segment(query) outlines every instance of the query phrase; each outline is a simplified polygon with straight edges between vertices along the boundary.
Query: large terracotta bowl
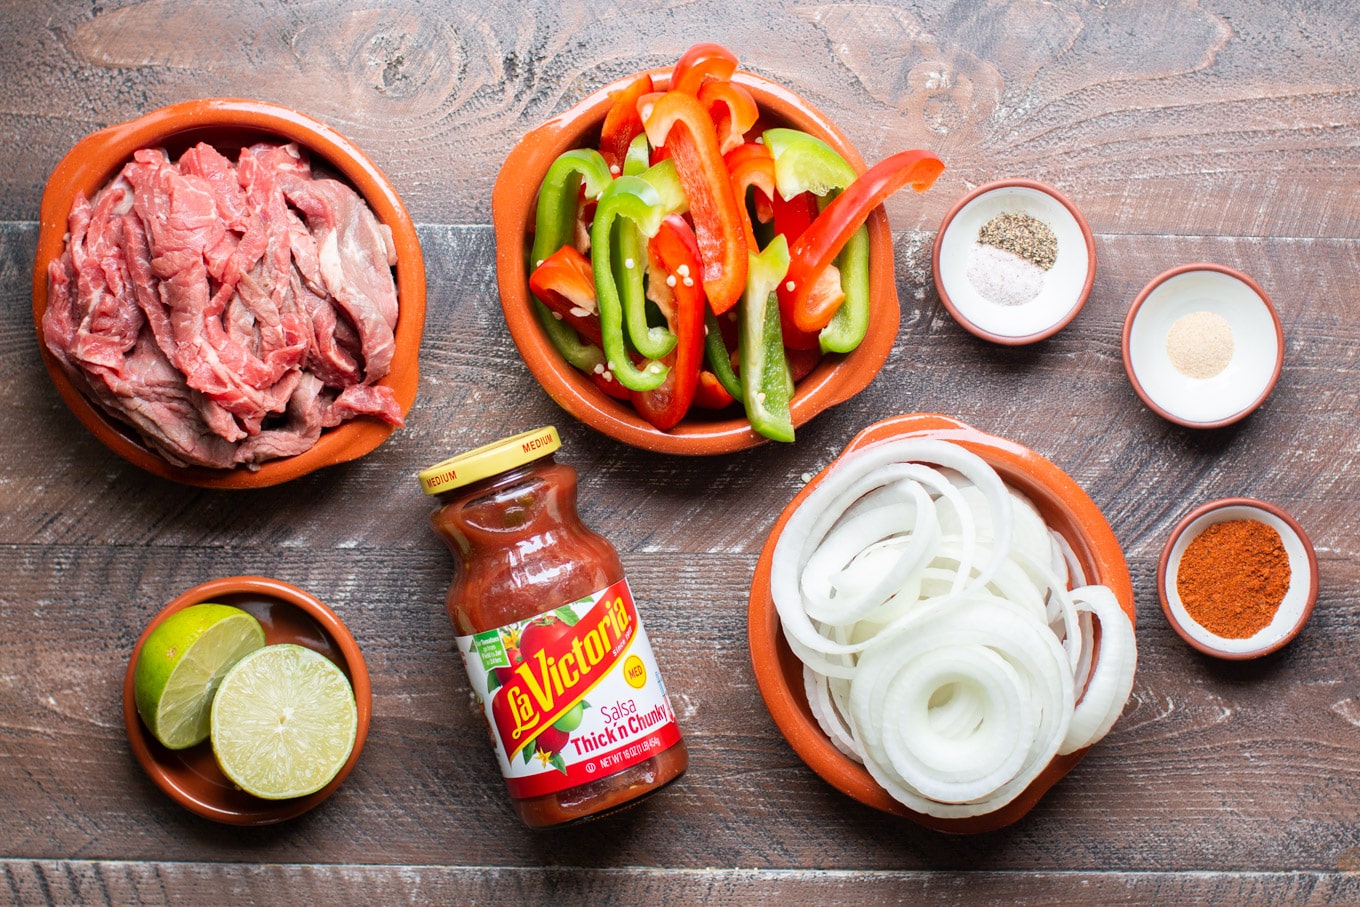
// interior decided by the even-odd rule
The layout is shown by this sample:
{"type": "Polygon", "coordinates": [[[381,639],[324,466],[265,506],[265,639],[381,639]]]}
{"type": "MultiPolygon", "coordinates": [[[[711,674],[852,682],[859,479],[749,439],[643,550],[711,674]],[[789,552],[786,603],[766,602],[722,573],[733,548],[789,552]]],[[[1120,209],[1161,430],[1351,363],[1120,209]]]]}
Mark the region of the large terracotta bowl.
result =
{"type": "Polygon", "coordinates": [[[201,816],[224,824],[251,826],[274,824],[303,814],[332,795],[356,765],[365,742],[372,714],[371,684],[365,661],[350,631],[329,607],[306,591],[278,580],[255,576],[217,578],[186,591],[169,602],[146,627],[134,649],[125,675],[123,713],[129,743],[137,760],[158,787],[183,807],[201,816]],[[281,800],[259,799],[239,789],[219,770],[209,740],[184,750],[170,750],[159,743],[142,722],[136,708],[135,671],[141,649],[152,630],[174,612],[207,601],[239,607],[255,615],[263,626],[267,644],[292,643],[316,650],[340,666],[352,684],[357,708],[357,737],[349,758],[329,784],[309,796],[281,800]]]}
{"type": "MultiPolygon", "coordinates": [[[[531,372],[551,397],[574,417],[612,438],[643,449],[680,455],[706,455],[727,453],[759,445],[767,440],[753,430],[739,407],[714,416],[692,410],[679,425],[665,433],[652,426],[627,404],[604,395],[589,379],[561,358],[538,323],[528,286],[527,260],[539,186],[549,165],[568,149],[598,144],[600,126],[611,103],[610,95],[637,77],[631,77],[604,87],[528,134],[509,153],[493,189],[492,210],[497,246],[497,273],[503,311],[513,339],[531,372]]],[[[879,371],[892,348],[900,322],[891,231],[881,206],[869,217],[871,312],[867,336],[851,354],[826,356],[797,386],[791,417],[796,428],[826,409],[845,401],[866,387],[879,371]]],[[[763,113],[758,128],[788,125],[827,140],[859,173],[865,163],[843,133],[824,115],[790,90],[747,72],[737,72],[732,79],[750,91],[763,113]]],[[[669,68],[651,72],[658,90],[669,84],[669,68]]]]}
{"type": "Polygon", "coordinates": [[[353,186],[381,221],[391,229],[399,257],[395,275],[400,311],[395,333],[396,350],[389,374],[378,382],[391,388],[404,415],[414,401],[418,380],[418,355],[425,313],[425,279],[423,257],[413,222],[389,180],[358,147],[327,125],[290,109],[261,101],[238,99],[203,99],[176,104],[91,134],[75,145],[53,170],[43,195],[33,282],[33,311],[44,362],[62,398],[79,420],[103,443],[125,459],[161,477],[196,486],[239,489],[275,485],[326,466],[349,461],[371,452],[387,438],[394,427],[373,417],[360,417],[323,432],[316,445],[304,453],[263,463],[256,471],[242,467],[222,470],[174,465],[146,446],[130,428],[108,416],[77,389],[43,343],[41,321],[48,304],[48,264],[62,255],[71,207],[78,192],[91,197],[113,177],[139,148],[164,147],[173,159],[192,145],[205,140],[234,161],[240,147],[264,140],[294,141],[307,150],[315,164],[326,165],[353,186]]]}
{"type": "MultiPolygon", "coordinates": [[[[839,752],[819,727],[804,694],[803,666],[787,645],[769,589],[773,550],[792,513],[835,465],[834,461],[802,489],[777,520],[759,559],[751,591],[749,609],[749,642],[757,684],[776,725],[802,760],[833,787],[864,804],[944,832],[964,834],[995,830],[1019,820],[1083,757],[1085,750],[1054,758],[1045,771],[1014,801],[987,815],[957,819],[942,819],[915,812],[894,799],[874,781],[865,768],[839,752]]],[[[950,417],[915,413],[878,422],[854,438],[841,457],[875,443],[914,436],[956,442],[990,464],[1004,481],[1029,497],[1049,525],[1069,543],[1089,581],[1109,586],[1132,622],[1135,617],[1133,589],[1121,547],[1099,509],[1075,481],[1047,459],[1017,443],[984,433],[950,417]]]]}

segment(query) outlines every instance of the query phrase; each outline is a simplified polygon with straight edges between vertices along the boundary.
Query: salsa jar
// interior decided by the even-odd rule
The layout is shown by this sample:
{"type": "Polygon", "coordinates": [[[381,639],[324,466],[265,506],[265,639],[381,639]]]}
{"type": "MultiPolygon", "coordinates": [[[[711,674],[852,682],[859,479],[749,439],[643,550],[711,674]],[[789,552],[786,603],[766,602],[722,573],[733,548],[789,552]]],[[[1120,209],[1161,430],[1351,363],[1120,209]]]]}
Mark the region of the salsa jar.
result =
{"type": "Polygon", "coordinates": [[[516,812],[529,827],[546,828],[595,817],[631,805],[680,777],[687,767],[687,750],[615,548],[581,522],[577,509],[577,473],[554,457],[562,442],[552,426],[513,436],[443,461],[418,474],[423,489],[440,503],[429,522],[453,554],[457,566],[446,600],[470,683],[490,726],[492,742],[516,812]]]}

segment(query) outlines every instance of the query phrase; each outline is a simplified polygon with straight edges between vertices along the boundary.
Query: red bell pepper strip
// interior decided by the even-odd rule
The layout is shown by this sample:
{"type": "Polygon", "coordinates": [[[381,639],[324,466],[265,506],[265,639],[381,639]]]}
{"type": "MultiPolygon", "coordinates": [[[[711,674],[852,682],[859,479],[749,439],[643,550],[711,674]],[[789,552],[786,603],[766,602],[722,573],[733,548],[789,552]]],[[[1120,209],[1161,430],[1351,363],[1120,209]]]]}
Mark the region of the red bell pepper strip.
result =
{"type": "Polygon", "coordinates": [[[697,407],[710,410],[719,410],[727,408],[735,402],[735,398],[729,393],[713,373],[704,369],[700,373],[693,404],[697,407]]]}
{"type": "Polygon", "coordinates": [[[746,284],[747,251],[740,213],[711,120],[697,98],[680,91],[668,91],[657,100],[644,122],[649,141],[655,146],[665,146],[674,161],[687,197],[703,264],[703,282],[705,293],[714,312],[720,314],[731,308],[741,296],[746,284]]]}
{"type": "Polygon", "coordinates": [[[698,91],[698,99],[708,111],[718,136],[721,150],[725,154],[746,141],[746,134],[755,124],[759,117],[759,109],[753,97],[743,86],[729,81],[706,81],[698,91]]]}
{"type": "Polygon", "coordinates": [[[812,192],[801,192],[786,200],[777,190],[772,196],[772,209],[775,232],[785,236],[790,244],[794,243],[815,219],[819,212],[817,198],[812,192]]]}
{"type": "Polygon", "coordinates": [[[754,251],[760,248],[755,235],[748,208],[748,193],[753,186],[757,191],[753,201],[757,214],[757,218],[767,222],[773,217],[773,205],[771,198],[776,195],[774,175],[774,160],[768,149],[762,143],[750,142],[742,144],[724,154],[724,162],[728,170],[741,217],[748,249],[754,251]]]}
{"type": "Polygon", "coordinates": [[[649,250],[662,268],[650,275],[650,280],[663,280],[673,295],[673,314],[670,327],[677,339],[676,347],[662,361],[671,367],[665,381],[655,390],[633,393],[634,408],[656,428],[665,431],[679,423],[688,411],[694,399],[704,354],[704,323],[706,303],[698,277],[700,265],[698,246],[693,231],[680,215],[669,215],[663,220],[658,232],[648,241],[649,250]]]}
{"type": "Polygon", "coordinates": [[[602,125],[599,149],[614,176],[622,175],[629,147],[634,138],[643,133],[642,119],[638,109],[638,101],[641,97],[654,91],[652,76],[646,72],[612,95],[612,104],[606,115],[602,125]]]}
{"type": "Polygon", "coordinates": [[[602,341],[593,272],[591,262],[573,246],[567,245],[560,248],[541,263],[529,276],[530,290],[559,320],[569,325],[588,341],[600,347],[602,341]]]}
{"type": "Polygon", "coordinates": [[[672,72],[670,88],[696,96],[706,79],[725,81],[729,80],[737,68],[738,60],[732,52],[717,43],[705,42],[693,45],[682,54],[672,72]]]}
{"type": "Polygon", "coordinates": [[[929,188],[943,169],[943,163],[933,154],[922,149],[897,153],[884,159],[856,179],[824,208],[812,225],[797,239],[790,250],[791,262],[785,285],[791,285],[794,324],[804,332],[820,331],[832,318],[840,301],[833,307],[814,301],[812,292],[817,280],[872,211],[894,192],[909,184],[919,193],[929,188]]]}

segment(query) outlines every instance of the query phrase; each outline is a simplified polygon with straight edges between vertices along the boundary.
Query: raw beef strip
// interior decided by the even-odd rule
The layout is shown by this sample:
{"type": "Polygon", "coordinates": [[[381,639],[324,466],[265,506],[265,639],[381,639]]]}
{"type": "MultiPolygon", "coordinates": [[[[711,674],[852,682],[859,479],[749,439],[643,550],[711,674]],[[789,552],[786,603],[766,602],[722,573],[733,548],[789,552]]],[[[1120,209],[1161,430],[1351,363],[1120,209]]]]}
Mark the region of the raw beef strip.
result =
{"type": "Polygon", "coordinates": [[[379,222],[357,194],[343,183],[329,179],[304,180],[294,177],[281,180],[286,196],[303,214],[312,233],[316,236],[320,271],[326,290],[348,317],[359,333],[366,381],[374,381],[388,372],[395,349],[394,332],[397,316],[397,299],[391,268],[396,259],[389,228],[379,222]]]}

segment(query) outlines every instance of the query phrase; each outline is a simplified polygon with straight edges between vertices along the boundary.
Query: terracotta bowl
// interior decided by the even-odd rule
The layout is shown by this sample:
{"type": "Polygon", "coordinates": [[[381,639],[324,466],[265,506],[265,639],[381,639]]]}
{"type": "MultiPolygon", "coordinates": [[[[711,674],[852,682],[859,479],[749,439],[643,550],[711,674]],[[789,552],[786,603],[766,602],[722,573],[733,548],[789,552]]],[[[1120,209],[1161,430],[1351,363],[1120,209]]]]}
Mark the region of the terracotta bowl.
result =
{"type": "Polygon", "coordinates": [[[1315,550],[1307,534],[1294,518],[1277,506],[1260,500],[1239,497],[1216,500],[1197,507],[1180,520],[1171,533],[1159,559],[1157,585],[1162,610],[1170,625],[1186,643],[1202,653],[1227,660],[1249,660],[1275,652],[1297,637],[1311,616],[1318,593],[1318,568],[1315,550]],[[1249,638],[1230,638],[1219,636],[1198,623],[1188,612],[1178,592],[1178,579],[1181,560],[1188,545],[1201,533],[1213,524],[1228,520],[1255,520],[1272,527],[1279,533],[1290,563],[1290,584],[1271,622],[1249,638]]]}
{"type": "Polygon", "coordinates": [[[1096,267],[1096,249],[1089,222],[1069,199],[1053,187],[1028,179],[1011,179],[984,184],[961,198],[944,217],[932,249],[932,271],[941,302],[959,324],[976,336],[1002,345],[1023,345],[1050,337],[1071,322],[1083,308],[1093,285],[1096,267]],[[971,277],[979,231],[990,219],[1005,213],[1025,213],[1049,225],[1058,240],[1058,255],[1052,267],[1044,273],[1033,299],[1010,306],[989,298],[971,277]]]}
{"type": "MultiPolygon", "coordinates": [[[[1192,428],[1218,428],[1244,419],[1265,401],[1281,374],[1285,348],[1282,326],[1270,297],[1256,281],[1238,270],[1212,263],[1193,263],[1169,269],[1152,280],[1138,295],[1127,314],[1122,336],[1122,354],[1126,372],[1138,397],[1152,410],[1173,423],[1192,428]],[[1196,316],[1216,318],[1220,332],[1231,336],[1227,347],[1217,350],[1218,359],[1186,360],[1210,365],[1203,374],[1179,367],[1170,350],[1177,328],[1196,316]]],[[[1196,336],[1191,330],[1182,336],[1196,336]]]]}
{"type": "MultiPolygon", "coordinates": [[[[528,287],[527,256],[539,185],[548,167],[563,151],[598,143],[600,125],[611,103],[610,95],[635,77],[606,86],[526,135],[510,152],[493,187],[492,210],[497,246],[497,273],[503,311],[512,336],[528,368],[552,398],[577,419],[612,438],[643,449],[672,454],[703,455],[727,453],[756,446],[767,440],[752,430],[744,415],[718,414],[710,418],[692,411],[679,425],[665,433],[654,428],[626,403],[610,398],[559,356],[537,321],[528,287]]],[[[798,384],[792,404],[793,424],[800,427],[825,409],[845,401],[866,387],[879,371],[893,346],[900,320],[891,234],[885,212],[880,206],[869,218],[872,310],[866,339],[850,354],[828,356],[798,384]]],[[[743,71],[733,79],[751,92],[762,110],[762,127],[791,126],[827,140],[860,173],[866,165],[843,133],[824,115],[787,88],[743,71]]],[[[669,68],[651,72],[659,89],[669,83],[669,68]]]]}
{"type": "Polygon", "coordinates": [[[391,229],[398,253],[396,280],[400,308],[396,334],[396,351],[390,373],[378,383],[391,387],[404,415],[417,394],[418,354],[424,322],[425,284],[423,257],[414,225],[391,183],[358,147],[330,127],[288,108],[256,100],[206,99],[176,104],[94,133],[77,143],[52,172],[43,196],[33,282],[33,311],[44,362],[64,401],[83,424],[105,445],[127,460],[159,476],[189,485],[220,488],[264,487],[293,479],[319,468],[356,459],[378,447],[392,431],[392,426],[371,417],[361,417],[324,432],[315,446],[302,454],[265,462],[256,470],[241,468],[226,470],[174,466],[144,444],[135,433],[90,402],[73,384],[43,343],[41,323],[48,301],[47,265],[63,253],[69,213],[78,191],[92,198],[140,148],[162,146],[174,158],[192,145],[205,140],[234,161],[239,147],[263,140],[293,140],[308,150],[314,163],[325,165],[351,183],[382,222],[391,229]]]}
{"type": "Polygon", "coordinates": [[[133,754],[152,780],[178,803],[198,815],[229,825],[248,826],[268,825],[290,819],[312,809],[334,793],[357,762],[366,739],[372,711],[371,685],[365,662],[353,636],[330,608],[300,588],[277,580],[254,576],[236,576],[209,581],[186,591],[168,603],[147,626],[135,646],[125,676],[123,703],[124,722],[133,754]],[[352,754],[333,780],[324,788],[308,796],[284,800],[261,800],[238,789],[218,768],[209,740],[184,750],[168,750],[153,737],[138,716],[135,700],[135,668],[142,646],[153,629],[171,614],[204,601],[232,605],[254,614],[262,622],[267,644],[294,643],[320,652],[342,668],[353,686],[358,714],[357,735],[352,754]]]}
{"type": "MultiPolygon", "coordinates": [[[[962,819],[942,819],[917,813],[894,799],[874,781],[863,766],[842,754],[823,732],[809,708],[804,691],[803,666],[787,645],[770,591],[771,560],[780,535],[794,511],[835,465],[834,461],[803,488],[778,518],[762,551],[752,585],[749,608],[749,644],[758,687],[779,730],[802,760],[829,784],[859,802],[943,832],[965,834],[995,830],[1019,820],[1083,757],[1085,750],[1054,758],[1045,771],[1016,799],[990,814],[962,819]]],[[[1135,618],[1133,590],[1123,551],[1100,510],[1076,482],[1044,457],[1016,443],[977,430],[955,419],[935,414],[911,414],[876,423],[854,438],[841,457],[877,442],[915,437],[945,440],[960,444],[990,464],[1004,481],[1029,497],[1051,528],[1059,532],[1069,544],[1089,581],[1109,586],[1132,622],[1135,618]]]]}

